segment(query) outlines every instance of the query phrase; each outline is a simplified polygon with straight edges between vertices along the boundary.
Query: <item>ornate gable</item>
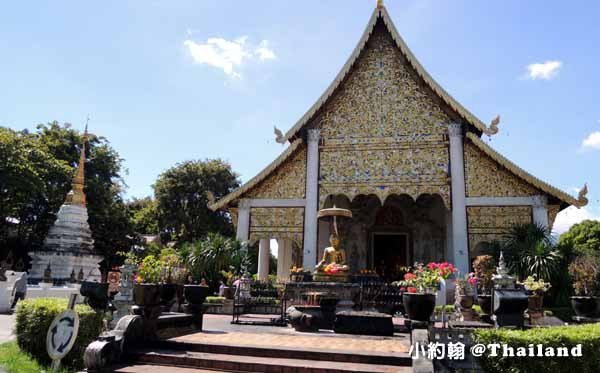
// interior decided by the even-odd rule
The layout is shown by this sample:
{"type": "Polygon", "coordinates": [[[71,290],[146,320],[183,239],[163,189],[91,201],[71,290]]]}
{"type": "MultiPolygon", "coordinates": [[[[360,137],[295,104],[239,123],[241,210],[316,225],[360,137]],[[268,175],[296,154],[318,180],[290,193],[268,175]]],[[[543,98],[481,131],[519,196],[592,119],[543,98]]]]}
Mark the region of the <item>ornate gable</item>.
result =
{"type": "Polygon", "coordinates": [[[398,48],[382,19],[378,19],[361,53],[337,91],[323,107],[320,114],[311,125],[321,130],[322,144],[320,154],[320,194],[322,201],[330,194],[345,194],[351,199],[359,194],[377,194],[382,202],[391,194],[408,194],[416,200],[420,194],[440,194],[448,207],[450,205],[448,177],[449,161],[447,135],[447,124],[452,121],[440,101],[413,70],[408,61],[398,48]]]}

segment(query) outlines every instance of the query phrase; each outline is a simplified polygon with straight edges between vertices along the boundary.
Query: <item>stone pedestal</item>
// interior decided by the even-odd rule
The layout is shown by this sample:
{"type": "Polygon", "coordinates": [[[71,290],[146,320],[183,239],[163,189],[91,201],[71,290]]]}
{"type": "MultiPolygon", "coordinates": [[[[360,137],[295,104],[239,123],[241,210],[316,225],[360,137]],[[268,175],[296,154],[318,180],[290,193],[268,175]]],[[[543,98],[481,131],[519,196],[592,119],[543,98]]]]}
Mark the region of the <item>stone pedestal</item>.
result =
{"type": "Polygon", "coordinates": [[[0,314],[5,313],[7,313],[10,309],[10,308],[12,301],[11,288],[10,290],[8,286],[9,284],[5,281],[1,281],[0,284],[0,314]]]}

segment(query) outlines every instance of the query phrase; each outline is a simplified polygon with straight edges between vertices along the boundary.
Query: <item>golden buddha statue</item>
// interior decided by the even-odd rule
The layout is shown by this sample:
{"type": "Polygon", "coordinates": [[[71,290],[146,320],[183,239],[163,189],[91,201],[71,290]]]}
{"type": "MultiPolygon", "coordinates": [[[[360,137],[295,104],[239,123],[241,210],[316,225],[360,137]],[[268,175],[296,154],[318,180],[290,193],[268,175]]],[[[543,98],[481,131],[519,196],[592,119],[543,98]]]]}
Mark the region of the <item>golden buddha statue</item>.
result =
{"type": "Polygon", "coordinates": [[[349,269],[348,265],[346,265],[346,259],[345,250],[340,248],[340,240],[337,234],[334,233],[330,235],[329,241],[332,246],[325,248],[322,260],[317,264],[316,269],[317,272],[325,272],[326,267],[331,264],[337,264],[337,268],[330,274],[336,274],[340,272],[344,275],[349,269]]]}

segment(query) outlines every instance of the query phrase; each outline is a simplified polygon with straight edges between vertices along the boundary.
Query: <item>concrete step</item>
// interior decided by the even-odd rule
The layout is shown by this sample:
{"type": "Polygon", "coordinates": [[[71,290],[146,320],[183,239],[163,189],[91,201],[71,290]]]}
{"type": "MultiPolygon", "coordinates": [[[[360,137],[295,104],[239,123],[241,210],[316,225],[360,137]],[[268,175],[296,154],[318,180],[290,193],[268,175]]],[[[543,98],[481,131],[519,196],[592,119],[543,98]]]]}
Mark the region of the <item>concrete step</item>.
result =
{"type": "Polygon", "coordinates": [[[207,373],[224,372],[228,372],[222,370],[202,369],[194,368],[178,367],[159,365],[134,364],[134,365],[125,366],[121,367],[115,367],[113,371],[119,373],[207,373]]]}
{"type": "MultiPolygon", "coordinates": [[[[131,359],[137,364],[153,364],[163,366],[173,366],[185,368],[195,368],[239,372],[278,372],[295,373],[346,373],[350,372],[367,373],[405,373],[412,372],[412,368],[407,366],[396,366],[377,364],[367,364],[347,362],[308,360],[302,359],[248,356],[174,350],[139,350],[131,354],[131,359]]],[[[119,372],[135,372],[131,370],[122,370],[119,372]]]]}
{"type": "Polygon", "coordinates": [[[377,364],[395,366],[411,366],[412,360],[409,354],[405,353],[404,354],[383,352],[373,353],[374,352],[362,353],[355,351],[336,351],[319,349],[318,346],[304,346],[300,349],[296,348],[267,346],[263,347],[238,345],[232,344],[222,344],[175,341],[161,341],[151,347],[155,350],[162,349],[177,351],[196,352],[257,357],[294,359],[347,363],[368,364],[377,364]]]}

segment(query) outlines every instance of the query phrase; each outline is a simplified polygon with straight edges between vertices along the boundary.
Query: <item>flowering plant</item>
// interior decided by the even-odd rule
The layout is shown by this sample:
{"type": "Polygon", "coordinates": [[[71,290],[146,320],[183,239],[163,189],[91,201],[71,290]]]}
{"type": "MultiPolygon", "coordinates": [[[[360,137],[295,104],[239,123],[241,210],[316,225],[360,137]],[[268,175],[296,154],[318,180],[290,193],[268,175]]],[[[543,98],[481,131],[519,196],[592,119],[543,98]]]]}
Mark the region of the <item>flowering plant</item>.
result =
{"type": "Polygon", "coordinates": [[[457,279],[457,286],[462,290],[462,294],[471,295],[474,293],[474,289],[476,288],[478,280],[474,272],[471,272],[464,276],[458,276],[457,279]]]}
{"type": "Polygon", "coordinates": [[[136,283],[158,284],[161,280],[162,268],[162,262],[152,255],[149,255],[144,258],[139,266],[137,274],[135,278],[136,283]]]}
{"type": "Polygon", "coordinates": [[[525,281],[521,283],[525,288],[525,289],[534,293],[538,295],[541,295],[551,288],[551,283],[546,282],[542,279],[536,280],[536,276],[534,275],[532,276],[528,276],[525,281]]]}
{"type": "Polygon", "coordinates": [[[419,293],[434,292],[438,287],[442,279],[446,279],[451,275],[457,271],[453,265],[447,262],[437,263],[432,262],[425,266],[422,264],[417,263],[414,268],[404,275],[404,279],[396,283],[398,285],[405,288],[408,293],[419,293]]]}

